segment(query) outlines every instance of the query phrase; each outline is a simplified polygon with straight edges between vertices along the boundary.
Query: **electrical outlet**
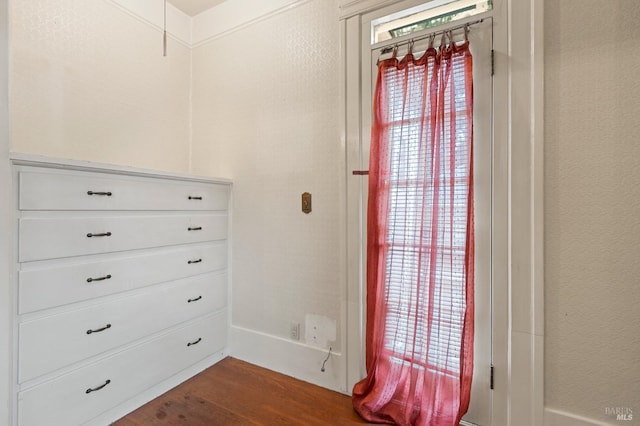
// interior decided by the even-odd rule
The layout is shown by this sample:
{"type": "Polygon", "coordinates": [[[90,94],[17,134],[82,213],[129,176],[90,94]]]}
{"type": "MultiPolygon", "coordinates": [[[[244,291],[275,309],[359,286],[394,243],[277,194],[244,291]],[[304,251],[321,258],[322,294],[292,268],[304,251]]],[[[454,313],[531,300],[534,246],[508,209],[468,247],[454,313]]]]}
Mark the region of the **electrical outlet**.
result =
{"type": "Polygon", "coordinates": [[[294,340],[299,341],[300,339],[300,323],[294,322],[293,321],[290,325],[290,329],[289,334],[291,339],[294,340]]]}

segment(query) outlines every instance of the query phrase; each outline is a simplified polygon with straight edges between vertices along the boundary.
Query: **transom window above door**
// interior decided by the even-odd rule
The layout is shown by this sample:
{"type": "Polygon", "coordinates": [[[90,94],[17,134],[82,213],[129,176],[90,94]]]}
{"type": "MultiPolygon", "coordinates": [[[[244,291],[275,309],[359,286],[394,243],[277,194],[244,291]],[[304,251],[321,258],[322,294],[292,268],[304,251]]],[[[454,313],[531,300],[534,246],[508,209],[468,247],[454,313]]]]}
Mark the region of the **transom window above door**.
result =
{"type": "Polygon", "coordinates": [[[493,0],[434,0],[421,5],[408,9],[372,21],[372,44],[390,40],[444,24],[487,12],[493,8],[493,0]]]}

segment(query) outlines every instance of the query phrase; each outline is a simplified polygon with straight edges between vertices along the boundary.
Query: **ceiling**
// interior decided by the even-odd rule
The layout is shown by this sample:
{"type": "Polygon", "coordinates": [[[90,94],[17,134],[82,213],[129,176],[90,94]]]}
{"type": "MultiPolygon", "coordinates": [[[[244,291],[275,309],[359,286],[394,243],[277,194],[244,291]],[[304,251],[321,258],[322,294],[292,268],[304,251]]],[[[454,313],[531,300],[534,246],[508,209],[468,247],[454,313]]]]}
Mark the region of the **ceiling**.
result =
{"type": "Polygon", "coordinates": [[[185,13],[190,16],[194,16],[206,10],[216,6],[222,3],[227,0],[167,0],[177,8],[181,10],[185,13]]]}

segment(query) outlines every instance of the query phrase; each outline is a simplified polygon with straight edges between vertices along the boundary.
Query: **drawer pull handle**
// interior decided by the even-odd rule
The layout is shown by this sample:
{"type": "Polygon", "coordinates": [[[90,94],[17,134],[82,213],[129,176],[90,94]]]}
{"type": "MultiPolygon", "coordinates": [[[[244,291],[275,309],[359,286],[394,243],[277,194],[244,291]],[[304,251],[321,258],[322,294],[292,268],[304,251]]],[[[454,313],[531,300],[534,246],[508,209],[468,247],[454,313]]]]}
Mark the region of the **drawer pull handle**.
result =
{"type": "Polygon", "coordinates": [[[202,338],[198,338],[197,340],[193,342],[190,342],[186,345],[189,347],[193,345],[195,345],[199,343],[200,341],[201,343],[202,338]]]}
{"type": "Polygon", "coordinates": [[[86,394],[88,394],[92,392],[98,391],[102,389],[106,386],[111,383],[111,379],[107,379],[104,384],[94,388],[90,388],[86,390],[86,394]]]}
{"type": "Polygon", "coordinates": [[[106,326],[98,329],[92,330],[90,329],[86,331],[86,334],[89,335],[93,333],[96,333],[101,332],[110,328],[111,328],[111,324],[107,324],[106,326]]]}
{"type": "Polygon", "coordinates": [[[202,227],[190,227],[189,226],[188,231],[197,231],[202,230],[202,227]]]}
{"type": "Polygon", "coordinates": [[[93,195],[102,196],[112,196],[112,192],[104,192],[88,191],[87,194],[91,196],[93,195]]]}
{"type": "Polygon", "coordinates": [[[107,232],[105,233],[88,233],[87,236],[88,238],[97,237],[108,237],[112,235],[112,233],[111,232],[107,232]]]}
{"type": "Polygon", "coordinates": [[[188,199],[191,200],[201,200],[204,198],[201,196],[189,196],[188,199]]]}
{"type": "Polygon", "coordinates": [[[202,258],[195,260],[190,260],[189,259],[188,264],[194,264],[202,262],[202,258]]]}
{"type": "Polygon", "coordinates": [[[188,299],[188,303],[190,303],[198,301],[202,299],[202,296],[201,295],[196,298],[190,299],[188,299]]]}
{"type": "Polygon", "coordinates": [[[96,278],[87,278],[87,282],[90,283],[94,281],[100,281],[107,280],[112,278],[112,276],[110,274],[108,275],[96,278]]]}

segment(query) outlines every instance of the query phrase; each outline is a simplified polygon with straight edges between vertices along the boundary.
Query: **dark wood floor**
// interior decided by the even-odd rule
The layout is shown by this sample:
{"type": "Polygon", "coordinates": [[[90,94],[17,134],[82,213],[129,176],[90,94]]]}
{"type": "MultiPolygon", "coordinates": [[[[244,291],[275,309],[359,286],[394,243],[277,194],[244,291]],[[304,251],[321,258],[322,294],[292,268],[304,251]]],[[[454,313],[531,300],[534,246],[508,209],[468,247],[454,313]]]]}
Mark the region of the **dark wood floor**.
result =
{"type": "Polygon", "coordinates": [[[114,426],[185,425],[192,426],[205,425],[209,426],[228,425],[294,425],[317,426],[367,424],[353,411],[350,397],[279,374],[232,358],[227,358],[222,361],[116,422],[114,426]]]}

